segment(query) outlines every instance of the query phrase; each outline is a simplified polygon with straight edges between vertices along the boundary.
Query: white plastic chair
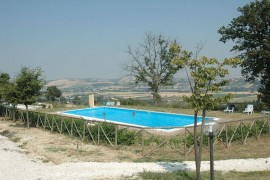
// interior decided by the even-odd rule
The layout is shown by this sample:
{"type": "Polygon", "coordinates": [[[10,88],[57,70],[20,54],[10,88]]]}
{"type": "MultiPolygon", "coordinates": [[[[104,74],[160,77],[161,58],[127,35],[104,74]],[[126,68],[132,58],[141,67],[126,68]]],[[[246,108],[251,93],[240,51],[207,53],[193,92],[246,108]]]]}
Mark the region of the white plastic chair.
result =
{"type": "Polygon", "coordinates": [[[232,105],[229,105],[224,111],[224,113],[233,113],[234,111],[234,107],[236,106],[232,105]]]}
{"type": "Polygon", "coordinates": [[[248,104],[247,107],[246,109],[245,107],[245,111],[244,109],[243,113],[252,114],[253,112],[253,105],[252,104],[248,104]]]}

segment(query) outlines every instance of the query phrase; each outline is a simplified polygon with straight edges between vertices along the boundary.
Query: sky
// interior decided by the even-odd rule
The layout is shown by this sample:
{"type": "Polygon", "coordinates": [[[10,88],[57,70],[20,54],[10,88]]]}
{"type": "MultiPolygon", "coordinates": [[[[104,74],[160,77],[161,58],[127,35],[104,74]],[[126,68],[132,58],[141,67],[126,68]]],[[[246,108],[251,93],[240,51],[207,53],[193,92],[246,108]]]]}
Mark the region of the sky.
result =
{"type": "MultiPolygon", "coordinates": [[[[44,77],[48,80],[52,80],[66,78],[99,78],[104,79],[119,78],[126,75],[121,66],[125,62],[131,61],[127,51],[127,46],[136,47],[143,41],[145,32],[150,32],[157,35],[161,34],[171,39],[176,39],[182,46],[184,50],[195,51],[196,45],[200,42],[204,42],[204,48],[201,54],[210,57],[214,57],[220,59],[234,57],[237,53],[229,51],[232,47],[233,43],[223,43],[219,41],[221,36],[217,32],[221,26],[227,26],[232,19],[240,15],[237,9],[251,2],[250,0],[226,0],[222,1],[212,0],[22,0],[0,0],[0,73],[8,73],[12,76],[16,75],[22,66],[27,66],[31,68],[41,67],[44,77]]],[[[240,76],[240,68],[231,72],[232,76],[240,76]]]]}

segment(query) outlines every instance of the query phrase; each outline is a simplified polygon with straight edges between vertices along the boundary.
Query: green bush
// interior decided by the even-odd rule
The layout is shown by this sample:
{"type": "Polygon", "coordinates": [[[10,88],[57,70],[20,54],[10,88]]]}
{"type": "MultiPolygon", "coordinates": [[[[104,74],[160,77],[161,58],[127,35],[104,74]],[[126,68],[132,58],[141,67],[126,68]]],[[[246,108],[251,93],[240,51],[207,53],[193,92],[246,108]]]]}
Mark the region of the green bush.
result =
{"type": "Polygon", "coordinates": [[[139,140],[138,139],[135,135],[136,135],[136,132],[134,131],[129,130],[126,128],[122,128],[124,129],[119,129],[118,132],[118,137],[117,141],[118,139],[118,144],[132,145],[138,143],[139,140]]]}

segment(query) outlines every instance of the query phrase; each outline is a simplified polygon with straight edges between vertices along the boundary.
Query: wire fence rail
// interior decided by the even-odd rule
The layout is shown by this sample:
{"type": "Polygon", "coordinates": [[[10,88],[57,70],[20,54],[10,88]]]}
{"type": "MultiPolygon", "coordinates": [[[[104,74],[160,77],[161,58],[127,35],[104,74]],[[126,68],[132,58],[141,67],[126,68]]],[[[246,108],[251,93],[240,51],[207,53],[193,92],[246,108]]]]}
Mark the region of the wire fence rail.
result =
{"type": "MultiPolygon", "coordinates": [[[[115,150],[120,149],[128,149],[138,153],[141,153],[142,157],[157,155],[158,156],[166,154],[187,155],[194,150],[194,142],[193,127],[179,127],[169,131],[158,128],[150,128],[131,126],[108,122],[102,122],[95,120],[86,120],[82,118],[78,118],[60,115],[61,114],[53,114],[31,111],[29,111],[30,127],[35,127],[70,136],[76,137],[85,142],[97,145],[103,145],[108,146],[115,150]]],[[[214,144],[218,143],[224,145],[225,148],[229,148],[234,143],[239,143],[246,144],[251,137],[257,139],[263,136],[270,136],[270,116],[263,116],[263,117],[225,122],[219,123],[220,131],[216,137],[215,135],[214,144]]],[[[12,108],[0,107],[0,115],[6,119],[11,119],[20,120],[26,123],[26,112],[23,110],[16,110],[14,117],[12,108]]],[[[207,136],[202,137],[198,136],[198,141],[203,137],[203,147],[208,148],[209,141],[207,136]]]]}

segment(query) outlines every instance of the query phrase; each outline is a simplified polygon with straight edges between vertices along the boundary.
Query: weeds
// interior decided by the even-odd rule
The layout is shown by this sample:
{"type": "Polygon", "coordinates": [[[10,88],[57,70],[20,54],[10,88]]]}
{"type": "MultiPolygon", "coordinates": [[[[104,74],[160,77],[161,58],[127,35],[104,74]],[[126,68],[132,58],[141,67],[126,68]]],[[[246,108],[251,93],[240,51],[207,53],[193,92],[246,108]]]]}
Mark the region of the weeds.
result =
{"type": "Polygon", "coordinates": [[[20,141],[22,139],[18,137],[13,137],[12,136],[11,141],[16,143],[20,141]]]}
{"type": "Polygon", "coordinates": [[[63,152],[69,150],[67,148],[59,147],[49,147],[44,149],[48,150],[46,151],[53,152],[57,152],[62,151],[63,152]]]}
{"type": "Polygon", "coordinates": [[[19,145],[17,146],[23,149],[24,149],[27,144],[27,142],[23,142],[23,143],[19,145]]]}

